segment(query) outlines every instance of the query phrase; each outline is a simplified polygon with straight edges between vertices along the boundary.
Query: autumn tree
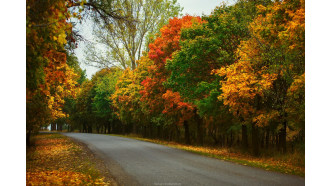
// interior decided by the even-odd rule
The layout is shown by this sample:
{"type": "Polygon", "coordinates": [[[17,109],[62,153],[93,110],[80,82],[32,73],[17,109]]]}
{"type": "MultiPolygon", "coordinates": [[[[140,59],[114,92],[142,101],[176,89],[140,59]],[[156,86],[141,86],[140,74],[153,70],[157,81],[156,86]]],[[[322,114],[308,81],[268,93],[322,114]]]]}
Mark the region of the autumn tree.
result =
{"type": "Polygon", "coordinates": [[[33,0],[27,2],[27,22],[27,28],[26,32],[27,36],[27,82],[27,141],[29,145],[29,138],[31,133],[39,130],[40,126],[54,119],[66,116],[62,109],[64,102],[64,97],[69,96],[75,96],[75,91],[76,83],[75,79],[76,75],[72,69],[66,63],[66,53],[64,47],[68,40],[73,26],[67,22],[71,15],[68,11],[67,5],[69,1],[49,1],[37,2],[33,0]]]}
{"type": "Polygon", "coordinates": [[[287,91],[287,99],[285,103],[285,110],[287,113],[288,125],[289,130],[290,128],[291,135],[293,139],[290,140],[292,140],[296,143],[303,143],[304,145],[305,131],[305,74],[304,72],[301,76],[297,75],[293,77],[294,79],[293,83],[292,83],[287,91]]]}
{"type": "Polygon", "coordinates": [[[277,121],[279,127],[281,128],[279,132],[279,146],[282,152],[286,152],[286,135],[288,114],[285,109],[285,105],[287,98],[288,90],[293,81],[294,77],[298,78],[304,71],[304,1],[289,1],[277,2],[266,7],[262,5],[258,5],[259,14],[250,25],[249,30],[251,38],[245,41],[242,41],[237,52],[239,60],[235,63],[218,71],[218,74],[225,77],[221,87],[223,94],[218,98],[223,100],[225,105],[229,105],[233,113],[239,115],[252,123],[253,141],[254,154],[259,154],[258,133],[258,128],[267,126],[272,121],[277,121]]]}
{"type": "Polygon", "coordinates": [[[191,112],[191,108],[189,104],[185,104],[179,105],[183,99],[179,98],[175,101],[182,100],[178,102],[171,101],[167,99],[172,99],[179,95],[169,90],[166,89],[163,84],[166,80],[169,74],[169,72],[165,67],[167,60],[171,59],[174,52],[180,49],[179,45],[181,29],[190,27],[194,24],[196,24],[202,20],[199,17],[185,16],[181,18],[176,18],[170,19],[169,24],[168,24],[161,28],[160,32],[161,32],[160,36],[156,38],[154,42],[149,45],[150,50],[148,54],[149,58],[153,61],[153,65],[149,66],[149,76],[141,83],[144,87],[140,93],[142,94],[141,101],[146,103],[147,109],[154,117],[153,121],[155,122],[160,121],[164,114],[167,114],[164,116],[175,116],[178,118],[174,119],[179,124],[184,125],[186,133],[185,138],[187,143],[190,143],[189,130],[189,126],[185,117],[186,115],[190,115],[189,112],[191,112]],[[178,116],[177,113],[170,113],[179,111],[175,108],[180,108],[184,110],[188,111],[188,113],[183,113],[178,116]],[[180,117],[185,118],[183,121],[180,117]]]}
{"type": "Polygon", "coordinates": [[[138,67],[134,70],[126,69],[122,75],[119,79],[116,85],[116,92],[112,95],[111,99],[113,100],[114,106],[116,109],[116,113],[119,118],[122,122],[125,132],[130,130],[133,126],[133,132],[137,132],[137,128],[142,127],[144,137],[147,132],[147,128],[150,124],[148,116],[148,112],[143,111],[143,104],[140,100],[141,96],[139,92],[143,89],[141,82],[147,77],[148,73],[148,67],[153,63],[147,56],[142,56],[142,58],[137,61],[138,67]]]}
{"type": "Polygon", "coordinates": [[[36,132],[40,127],[58,118],[68,116],[63,111],[63,106],[65,102],[65,97],[74,96],[75,94],[77,76],[73,69],[67,63],[67,50],[72,49],[78,36],[77,33],[72,31],[73,24],[69,22],[70,18],[80,18],[83,10],[86,11],[86,7],[94,7],[88,10],[96,12],[105,20],[125,19],[112,9],[104,9],[100,4],[95,1],[89,1],[67,0],[63,1],[57,0],[50,1],[48,0],[40,2],[33,0],[28,0],[26,6],[26,14],[27,62],[26,66],[27,70],[26,76],[27,92],[27,143],[29,143],[29,137],[32,132],[36,132]],[[79,13],[75,9],[79,9],[79,13]]]}
{"type": "MultiPolygon", "coordinates": [[[[60,122],[57,120],[51,123],[59,125],[63,123],[67,124],[68,130],[68,131],[72,131],[79,126],[79,122],[77,120],[77,109],[76,105],[77,101],[76,97],[69,96],[64,98],[65,103],[64,104],[63,108],[63,112],[67,114],[65,118],[60,118],[60,122]]],[[[67,52],[67,63],[70,68],[72,68],[77,75],[76,80],[77,84],[77,88],[79,91],[79,87],[80,89],[82,83],[87,79],[86,70],[84,70],[79,66],[79,62],[77,57],[76,57],[74,53],[67,52]]],[[[61,126],[58,128],[62,128],[61,126]]]]}
{"type": "Polygon", "coordinates": [[[119,10],[121,16],[130,18],[126,21],[121,19],[112,20],[111,22],[105,21],[99,16],[92,16],[95,24],[93,34],[97,42],[107,49],[101,50],[96,48],[94,43],[90,43],[85,55],[87,64],[103,68],[104,67],[118,66],[124,69],[128,67],[134,70],[136,67],[136,60],[140,59],[143,50],[147,50],[143,46],[147,45],[151,36],[158,32],[159,28],[165,24],[169,18],[177,16],[181,9],[175,0],[174,1],[170,0],[127,0],[123,1],[119,0],[117,1],[105,2],[101,1],[98,3],[101,3],[105,9],[111,8],[119,10]]]}
{"type": "Polygon", "coordinates": [[[239,45],[241,40],[248,37],[247,20],[242,18],[243,14],[240,9],[235,6],[230,6],[222,5],[214,10],[210,16],[203,17],[204,22],[200,24],[196,24],[190,27],[181,30],[181,40],[180,45],[181,49],[174,53],[172,59],[167,62],[166,67],[171,73],[167,80],[166,85],[176,91],[178,91],[185,101],[194,105],[196,115],[195,118],[197,125],[197,135],[201,144],[203,142],[202,131],[205,122],[210,123],[209,129],[216,144],[219,142],[217,128],[227,125],[227,129],[222,128],[224,135],[228,132],[228,124],[232,123],[230,115],[227,108],[216,98],[221,94],[219,83],[220,78],[212,73],[213,70],[232,63],[237,59],[235,54],[236,50],[239,45]]]}

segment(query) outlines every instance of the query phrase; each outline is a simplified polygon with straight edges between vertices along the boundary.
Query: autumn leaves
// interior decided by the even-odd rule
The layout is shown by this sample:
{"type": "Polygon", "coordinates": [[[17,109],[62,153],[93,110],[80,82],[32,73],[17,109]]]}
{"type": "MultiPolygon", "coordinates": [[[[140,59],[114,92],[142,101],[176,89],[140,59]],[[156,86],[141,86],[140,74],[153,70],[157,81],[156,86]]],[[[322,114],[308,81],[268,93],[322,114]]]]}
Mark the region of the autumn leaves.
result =
{"type": "Polygon", "coordinates": [[[58,118],[62,118],[67,116],[63,109],[65,103],[64,99],[68,97],[75,97],[77,92],[77,84],[78,76],[74,69],[67,64],[67,58],[68,52],[65,46],[69,41],[73,40],[72,35],[72,24],[66,21],[71,17],[67,5],[70,1],[47,1],[40,3],[33,0],[27,2],[27,30],[26,34],[27,42],[27,113],[27,133],[31,133],[35,131],[39,130],[40,126],[45,124],[58,118]]]}
{"type": "Polygon", "coordinates": [[[277,2],[267,1],[240,1],[230,6],[223,5],[215,8],[211,15],[201,17],[186,16],[169,19],[169,23],[162,27],[140,59],[135,62],[139,65],[134,69],[123,69],[117,68],[103,69],[94,75],[92,79],[77,83],[79,76],[75,70],[68,65],[68,55],[65,51],[64,44],[70,41],[71,25],[61,19],[70,17],[63,2],[46,3],[43,12],[28,12],[28,27],[27,72],[27,90],[28,130],[37,130],[41,125],[58,118],[65,118],[71,129],[78,129],[82,132],[90,132],[125,133],[133,132],[142,134],[147,137],[159,137],[170,140],[183,141],[201,144],[205,142],[231,146],[235,144],[248,147],[248,142],[253,144],[257,156],[259,147],[268,146],[273,138],[273,145],[285,153],[287,133],[294,134],[295,143],[304,143],[304,61],[305,57],[304,46],[304,0],[299,0],[277,2]],[[47,18],[50,22],[56,19],[58,23],[41,29],[33,27],[36,23],[35,13],[47,18]],[[50,14],[45,10],[55,10],[50,14]]]}
{"type": "MultiPolygon", "coordinates": [[[[126,70],[117,85],[115,96],[112,96],[120,120],[124,122],[139,126],[139,123],[147,123],[141,125],[150,125],[153,121],[165,129],[170,126],[165,121],[181,124],[185,121],[191,123],[187,126],[201,125],[206,128],[205,123],[213,123],[218,129],[223,127],[229,129],[236,128],[227,123],[239,123],[253,128],[252,136],[252,142],[257,155],[259,151],[259,133],[265,135],[266,131],[273,130],[274,134],[281,136],[280,145],[282,151],[286,151],[286,131],[303,133],[304,119],[291,120],[298,115],[304,115],[304,1],[297,1],[257,4],[250,2],[241,2],[229,7],[224,6],[216,8],[212,14],[201,19],[197,17],[185,16],[180,19],[176,18],[170,20],[160,31],[160,35],[149,45],[150,51],[140,61],[138,68],[134,71],[126,70]],[[127,121],[122,113],[132,113],[134,120],[127,121]],[[242,11],[241,6],[251,7],[249,14],[242,11]],[[148,118],[149,122],[141,121],[142,118],[148,118]],[[298,108],[293,107],[293,102],[300,107],[298,108]]],[[[186,126],[184,130],[190,130],[186,126]]]]}
{"type": "Polygon", "coordinates": [[[93,163],[91,163],[91,158],[87,155],[83,153],[82,147],[74,143],[67,138],[59,134],[41,134],[33,138],[35,141],[35,146],[28,149],[27,156],[26,185],[45,185],[43,184],[52,185],[107,185],[110,184],[105,182],[93,163]]]}

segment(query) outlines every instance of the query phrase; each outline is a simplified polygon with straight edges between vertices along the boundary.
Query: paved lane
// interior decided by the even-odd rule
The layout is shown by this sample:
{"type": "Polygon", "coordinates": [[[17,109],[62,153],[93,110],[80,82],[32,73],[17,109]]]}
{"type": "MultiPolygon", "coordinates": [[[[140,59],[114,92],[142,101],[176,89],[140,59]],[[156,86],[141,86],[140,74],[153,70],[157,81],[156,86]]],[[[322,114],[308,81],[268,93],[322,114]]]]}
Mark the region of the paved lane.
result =
{"type": "Polygon", "coordinates": [[[111,173],[121,185],[209,185],[277,185],[286,186],[305,185],[305,179],[300,177],[267,171],[261,169],[244,166],[229,162],[223,161],[176,149],[157,144],[125,138],[113,136],[96,134],[76,133],[63,133],[63,134],[78,140],[88,145],[90,149],[103,158],[108,165],[111,173]]]}

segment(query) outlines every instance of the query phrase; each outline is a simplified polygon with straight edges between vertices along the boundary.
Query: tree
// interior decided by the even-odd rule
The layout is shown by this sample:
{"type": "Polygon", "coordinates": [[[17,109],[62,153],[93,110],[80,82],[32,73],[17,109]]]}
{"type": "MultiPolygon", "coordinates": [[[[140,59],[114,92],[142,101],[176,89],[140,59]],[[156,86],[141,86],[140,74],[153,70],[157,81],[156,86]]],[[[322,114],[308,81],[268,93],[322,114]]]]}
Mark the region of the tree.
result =
{"type": "Polygon", "coordinates": [[[82,84],[77,96],[76,106],[77,108],[77,122],[79,122],[80,131],[83,132],[92,132],[92,124],[94,120],[94,116],[92,112],[92,108],[93,98],[94,96],[92,92],[93,86],[93,84],[91,80],[86,80],[82,84]]]}
{"type": "Polygon", "coordinates": [[[109,69],[103,69],[99,71],[93,76],[92,81],[94,85],[93,89],[94,89],[95,93],[92,105],[93,113],[97,119],[96,126],[98,133],[101,128],[108,129],[108,133],[110,133],[111,127],[111,123],[113,123],[116,118],[115,115],[111,98],[115,91],[115,86],[118,80],[122,73],[122,70],[116,68],[113,68],[109,69]]]}
{"type": "Polygon", "coordinates": [[[27,145],[29,145],[29,140],[31,133],[35,132],[39,129],[41,125],[45,124],[51,120],[65,115],[62,111],[62,107],[64,103],[64,97],[75,94],[75,77],[76,75],[66,63],[66,54],[63,46],[68,42],[67,36],[71,34],[72,25],[66,21],[71,16],[66,6],[69,1],[47,1],[39,2],[32,0],[27,2],[27,60],[26,64],[27,72],[26,76],[27,92],[27,145]]]}
{"type": "Polygon", "coordinates": [[[285,111],[287,112],[288,116],[288,128],[292,131],[292,135],[291,135],[294,141],[298,143],[304,142],[305,126],[305,73],[299,76],[295,76],[293,82],[290,86],[287,92],[287,99],[285,105],[285,111]]]}
{"type": "MultiPolygon", "coordinates": [[[[232,122],[226,107],[217,98],[221,93],[219,84],[220,78],[212,73],[213,70],[232,63],[237,59],[235,52],[241,40],[248,37],[247,21],[243,19],[241,10],[235,6],[228,6],[222,5],[214,10],[211,15],[203,18],[203,23],[194,25],[190,27],[181,30],[181,38],[180,47],[182,48],[173,54],[173,58],[166,63],[166,67],[171,73],[166,83],[167,87],[179,92],[183,99],[187,102],[193,105],[196,113],[197,133],[202,144],[203,138],[201,133],[203,126],[203,120],[212,120],[211,124],[212,130],[216,131],[216,125],[213,123],[217,123],[218,127],[225,126],[229,128],[228,124],[232,122]]],[[[215,143],[219,143],[216,133],[213,137],[215,143]]],[[[227,131],[225,128],[223,131],[227,131]]]]}
{"type": "Polygon", "coordinates": [[[258,5],[259,14],[250,25],[249,30],[251,38],[245,41],[242,41],[237,51],[239,58],[237,62],[225,68],[221,68],[217,73],[221,76],[225,76],[226,80],[222,81],[222,88],[223,94],[218,98],[224,100],[224,104],[229,105],[233,112],[240,115],[248,121],[252,122],[253,139],[254,153],[258,155],[258,127],[263,127],[268,125],[270,121],[277,121],[280,128],[279,135],[279,146],[282,152],[286,152],[286,136],[288,115],[285,109],[285,105],[287,98],[288,90],[293,81],[294,76],[299,77],[304,71],[304,1],[289,1],[277,2],[272,5],[266,7],[262,5],[258,5]]]}
{"type": "MultiPolygon", "coordinates": [[[[64,118],[64,122],[69,125],[68,126],[68,131],[72,131],[80,125],[78,120],[77,122],[77,118],[78,116],[77,113],[77,109],[76,105],[77,101],[76,97],[68,96],[70,97],[65,97],[65,102],[63,106],[63,112],[66,113],[66,118],[64,118]]],[[[67,63],[70,68],[72,68],[77,75],[77,80],[76,78],[77,84],[77,89],[79,90],[83,82],[87,79],[86,74],[86,70],[82,70],[80,66],[79,65],[78,59],[75,55],[74,53],[67,53],[67,63]]],[[[58,122],[56,121],[52,122],[58,124],[58,122]]]]}
{"type": "MultiPolygon", "coordinates": [[[[93,10],[99,14],[105,20],[126,19],[112,10],[103,8],[93,0],[88,2],[84,1],[68,0],[63,1],[57,0],[47,0],[41,2],[34,0],[27,1],[26,21],[27,31],[26,29],[27,43],[27,61],[26,65],[27,71],[26,77],[27,91],[26,99],[27,99],[27,142],[28,146],[31,133],[36,132],[41,126],[46,124],[51,121],[66,115],[63,111],[64,102],[64,98],[70,95],[75,96],[76,80],[76,75],[72,68],[67,65],[67,51],[74,46],[78,34],[72,31],[73,25],[67,21],[73,17],[81,18],[81,15],[73,10],[72,14],[68,8],[75,9],[72,7],[79,7],[79,12],[84,11],[84,3],[88,7],[93,7],[93,10]]],[[[83,81],[82,77],[79,81],[83,81]]]]}
{"type": "Polygon", "coordinates": [[[102,1],[98,2],[103,5],[103,8],[112,8],[120,10],[120,14],[124,17],[128,17],[130,21],[125,21],[121,19],[113,20],[111,22],[105,21],[98,16],[93,16],[95,24],[94,31],[93,33],[99,44],[106,48],[103,52],[95,47],[95,45],[90,43],[86,52],[86,60],[87,64],[103,68],[104,67],[118,66],[124,69],[128,67],[134,70],[136,67],[136,60],[140,59],[143,50],[143,46],[148,44],[149,38],[157,32],[161,26],[167,23],[168,18],[177,16],[181,9],[176,3],[176,0],[173,1],[169,0],[126,0],[124,1],[114,1],[107,3],[102,1]]]}
{"type": "Polygon", "coordinates": [[[139,93],[143,88],[141,84],[142,80],[146,78],[148,74],[148,67],[153,63],[147,56],[142,56],[140,60],[137,61],[138,67],[133,71],[127,68],[119,79],[116,85],[116,90],[114,94],[113,94],[111,98],[117,111],[116,113],[119,118],[125,126],[133,123],[134,127],[133,131],[136,132],[136,127],[143,127],[143,134],[146,135],[146,131],[149,124],[148,119],[148,112],[144,112],[142,102],[140,102],[141,95],[139,93]],[[140,124],[142,126],[136,126],[140,124]]]}
{"type": "MultiPolygon", "coordinates": [[[[171,90],[166,90],[163,84],[166,80],[168,76],[169,72],[165,68],[166,61],[172,58],[172,53],[180,49],[179,43],[180,37],[181,29],[191,27],[195,23],[201,22],[200,17],[185,16],[180,19],[176,18],[170,19],[169,24],[168,24],[161,28],[161,35],[155,39],[155,41],[149,45],[150,50],[148,56],[153,61],[153,65],[149,66],[149,75],[146,79],[141,82],[144,88],[140,93],[142,94],[141,101],[145,103],[149,111],[153,116],[155,121],[159,121],[162,116],[165,112],[167,116],[173,116],[178,114],[171,114],[167,111],[173,111],[177,112],[176,108],[180,108],[190,112],[190,106],[187,104],[181,104],[181,102],[175,102],[168,100],[174,98],[172,94],[171,90]],[[167,107],[165,105],[167,104],[171,104],[167,107]]],[[[180,124],[184,123],[185,131],[189,131],[189,127],[186,120],[181,120],[177,118],[173,120],[175,120],[180,124]]],[[[189,133],[186,133],[186,142],[190,143],[189,133]]],[[[184,118],[185,114],[189,115],[187,112],[179,116],[184,118]]],[[[174,93],[176,97],[179,94],[174,93]]],[[[179,97],[176,101],[181,100],[179,97]]]]}

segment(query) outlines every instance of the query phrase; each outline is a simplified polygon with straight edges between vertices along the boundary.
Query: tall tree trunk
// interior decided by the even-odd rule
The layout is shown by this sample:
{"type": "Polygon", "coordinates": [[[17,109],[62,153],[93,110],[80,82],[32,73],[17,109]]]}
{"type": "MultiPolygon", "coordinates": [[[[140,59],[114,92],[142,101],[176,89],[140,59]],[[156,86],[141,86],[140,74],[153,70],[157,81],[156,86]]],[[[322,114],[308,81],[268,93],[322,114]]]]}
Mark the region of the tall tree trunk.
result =
{"type": "Polygon", "coordinates": [[[231,129],[230,138],[230,148],[233,144],[233,133],[231,129]]]}
{"type": "MultiPolygon", "coordinates": [[[[107,133],[110,134],[111,132],[111,122],[108,121],[107,126],[107,130],[108,128],[107,133]]],[[[106,134],[106,130],[105,128],[105,132],[106,134]]]]}
{"type": "Polygon", "coordinates": [[[259,151],[259,143],[258,132],[258,128],[255,124],[254,122],[252,125],[252,143],[253,155],[258,156],[259,156],[260,152],[259,151]]]}
{"type": "Polygon", "coordinates": [[[265,133],[266,132],[262,131],[260,137],[260,146],[263,150],[264,146],[264,140],[265,136],[264,138],[265,134],[265,133]]]}
{"type": "Polygon", "coordinates": [[[241,136],[237,135],[237,139],[236,144],[239,145],[240,143],[240,137],[241,136]]]}
{"type": "Polygon", "coordinates": [[[279,138],[279,134],[276,134],[275,139],[276,143],[276,147],[279,152],[280,150],[280,145],[279,138]]]}
{"type": "Polygon", "coordinates": [[[135,60],[132,60],[131,62],[132,70],[135,70],[136,67],[135,60]]]}
{"type": "Polygon", "coordinates": [[[57,124],[53,123],[51,125],[51,131],[56,131],[56,125],[57,124]]]}
{"type": "Polygon", "coordinates": [[[83,123],[83,133],[87,133],[87,130],[86,123],[83,123]]]}
{"type": "Polygon", "coordinates": [[[203,119],[201,118],[200,117],[195,110],[195,119],[197,126],[197,136],[198,144],[202,146],[203,144],[203,119]]]}
{"type": "Polygon", "coordinates": [[[146,137],[147,137],[151,138],[151,125],[148,121],[146,127],[146,137]]]}
{"type": "Polygon", "coordinates": [[[161,134],[160,130],[160,126],[157,126],[156,130],[158,130],[156,132],[157,136],[156,137],[160,139],[161,137],[161,135],[160,132],[161,134]]]}
{"type": "Polygon", "coordinates": [[[153,131],[154,126],[150,124],[149,127],[149,137],[152,138],[153,138],[153,134],[154,136],[153,131]]]}
{"type": "Polygon", "coordinates": [[[242,125],[242,141],[243,149],[247,150],[248,148],[248,139],[247,130],[247,126],[246,125],[242,125]]]}
{"type": "Polygon", "coordinates": [[[219,139],[217,137],[217,129],[213,131],[210,131],[209,133],[214,141],[214,145],[218,145],[219,143],[219,139]]]}
{"type": "Polygon", "coordinates": [[[175,124],[176,134],[176,141],[179,142],[180,142],[180,136],[181,136],[179,127],[176,125],[175,124]]]}
{"type": "Polygon", "coordinates": [[[147,136],[147,127],[144,125],[143,126],[143,130],[142,135],[145,139],[147,136]]]}
{"type": "Polygon", "coordinates": [[[280,150],[282,153],[286,153],[287,152],[286,137],[286,132],[287,122],[286,119],[283,123],[283,127],[280,130],[279,137],[280,145],[279,143],[280,149],[280,150]]]}
{"type": "Polygon", "coordinates": [[[133,133],[136,134],[137,134],[137,128],[135,124],[133,126],[133,133]]]}
{"type": "Polygon", "coordinates": [[[221,134],[219,137],[220,137],[220,146],[223,147],[224,145],[224,135],[221,134]]]}
{"type": "Polygon", "coordinates": [[[265,145],[267,146],[265,146],[267,150],[269,147],[269,127],[267,127],[266,130],[266,137],[265,141],[266,139],[266,144],[265,145]]]}
{"type": "Polygon", "coordinates": [[[191,144],[190,139],[190,133],[189,128],[188,121],[185,120],[184,123],[185,137],[185,143],[187,144],[191,144]]]}

